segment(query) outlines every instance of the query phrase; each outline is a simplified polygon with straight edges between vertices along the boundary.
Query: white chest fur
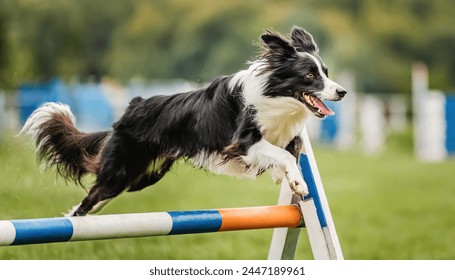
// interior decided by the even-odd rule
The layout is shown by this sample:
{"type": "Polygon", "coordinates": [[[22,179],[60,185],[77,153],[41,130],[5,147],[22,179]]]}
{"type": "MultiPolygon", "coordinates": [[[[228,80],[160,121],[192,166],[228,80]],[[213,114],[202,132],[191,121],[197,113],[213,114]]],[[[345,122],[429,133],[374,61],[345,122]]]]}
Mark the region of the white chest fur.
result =
{"type": "Polygon", "coordinates": [[[293,98],[289,97],[261,97],[254,106],[257,110],[256,119],[261,129],[264,138],[272,144],[282,148],[285,148],[288,143],[296,136],[300,134],[304,127],[308,118],[309,114],[305,106],[293,98]]]}

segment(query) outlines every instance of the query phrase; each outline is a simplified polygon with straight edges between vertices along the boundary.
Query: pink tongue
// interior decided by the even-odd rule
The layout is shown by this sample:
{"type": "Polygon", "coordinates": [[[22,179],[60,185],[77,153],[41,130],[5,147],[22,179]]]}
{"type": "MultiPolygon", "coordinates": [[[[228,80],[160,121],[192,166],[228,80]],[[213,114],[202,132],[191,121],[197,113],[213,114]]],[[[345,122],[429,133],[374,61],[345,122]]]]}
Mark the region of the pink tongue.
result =
{"type": "Polygon", "coordinates": [[[325,105],[322,101],[317,98],[313,98],[315,99],[312,99],[314,105],[318,108],[320,113],[326,115],[333,115],[335,114],[332,110],[325,106],[325,105]]]}

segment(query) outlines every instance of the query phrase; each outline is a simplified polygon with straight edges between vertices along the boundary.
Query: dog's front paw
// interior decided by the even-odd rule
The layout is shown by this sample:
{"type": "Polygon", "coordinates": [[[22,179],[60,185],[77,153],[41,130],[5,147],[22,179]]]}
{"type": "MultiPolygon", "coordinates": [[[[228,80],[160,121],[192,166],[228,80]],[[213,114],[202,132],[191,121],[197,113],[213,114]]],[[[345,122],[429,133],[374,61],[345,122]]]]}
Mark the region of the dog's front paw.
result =
{"type": "Polygon", "coordinates": [[[304,181],[298,182],[300,181],[292,181],[289,183],[290,187],[295,194],[303,197],[307,196],[309,193],[308,188],[305,182],[304,181]]]}
{"type": "Polygon", "coordinates": [[[289,171],[286,175],[290,187],[293,192],[298,195],[303,196],[307,196],[309,193],[308,187],[307,185],[300,174],[296,175],[297,174],[291,174],[289,171]]]}

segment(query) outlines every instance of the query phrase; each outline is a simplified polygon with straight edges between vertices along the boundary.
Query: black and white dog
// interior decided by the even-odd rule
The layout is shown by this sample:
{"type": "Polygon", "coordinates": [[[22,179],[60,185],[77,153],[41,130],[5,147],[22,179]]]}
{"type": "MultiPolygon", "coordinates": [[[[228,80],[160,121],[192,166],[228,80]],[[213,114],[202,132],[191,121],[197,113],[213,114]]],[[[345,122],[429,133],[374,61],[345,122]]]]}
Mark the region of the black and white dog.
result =
{"type": "Polygon", "coordinates": [[[249,68],[229,76],[219,77],[207,87],[196,91],[166,96],[157,96],[147,99],[137,97],[132,100],[121,119],[114,123],[112,131],[85,133],[75,128],[75,119],[68,106],[58,103],[46,103],[35,111],[26,122],[21,132],[32,135],[36,143],[39,158],[56,167],[59,174],[66,178],[80,183],[83,176],[89,173],[96,174],[96,181],[83,201],[71,211],[70,215],[79,216],[98,211],[104,204],[124,191],[138,191],[159,181],[170,169],[175,161],[181,158],[189,160],[197,167],[208,169],[214,173],[253,178],[267,170],[271,171],[274,181],[279,182],[285,178],[293,192],[299,195],[309,194],[296,162],[302,146],[300,135],[308,118],[312,115],[321,118],[334,114],[321,100],[341,100],[346,94],[345,89],[328,78],[328,69],[318,54],[318,48],[311,34],[299,27],[294,27],[289,37],[268,30],[260,37],[264,49],[257,59],[249,64],[249,68]]]}

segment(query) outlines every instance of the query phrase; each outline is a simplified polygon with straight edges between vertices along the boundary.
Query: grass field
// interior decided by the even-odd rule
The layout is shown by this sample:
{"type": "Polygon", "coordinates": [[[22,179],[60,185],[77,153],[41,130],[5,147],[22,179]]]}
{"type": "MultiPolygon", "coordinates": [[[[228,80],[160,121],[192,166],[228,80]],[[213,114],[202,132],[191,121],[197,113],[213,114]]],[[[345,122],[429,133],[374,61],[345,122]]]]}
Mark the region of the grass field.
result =
{"type": "MultiPolygon", "coordinates": [[[[343,250],[346,259],[455,259],[455,164],[453,160],[444,163],[428,164],[415,161],[412,155],[410,132],[391,138],[385,152],[377,156],[366,156],[356,151],[342,152],[316,146],[315,153],[343,250]]],[[[0,248],[0,259],[254,259],[266,259],[272,233],[271,229],[250,231],[159,237],[6,247],[0,248]]],[[[215,176],[180,163],[161,182],[138,193],[127,193],[120,196],[103,209],[102,214],[239,207],[276,204],[279,189],[266,174],[257,180],[239,180],[222,176],[215,176]]],[[[6,136],[0,143],[0,219],[38,218],[60,216],[84,197],[84,190],[58,179],[53,172],[41,172],[32,149],[24,140],[6,136]]],[[[303,229],[296,257],[308,259],[312,258],[305,232],[303,229]]]]}

